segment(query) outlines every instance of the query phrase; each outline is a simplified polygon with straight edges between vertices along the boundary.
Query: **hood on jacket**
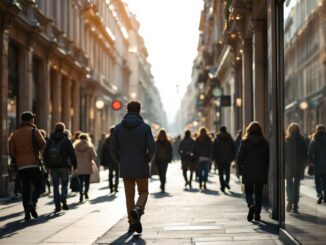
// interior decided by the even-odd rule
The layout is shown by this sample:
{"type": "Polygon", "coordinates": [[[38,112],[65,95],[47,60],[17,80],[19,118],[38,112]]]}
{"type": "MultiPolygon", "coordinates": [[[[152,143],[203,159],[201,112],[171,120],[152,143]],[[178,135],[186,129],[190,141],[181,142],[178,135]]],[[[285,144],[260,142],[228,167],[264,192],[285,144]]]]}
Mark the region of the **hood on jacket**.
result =
{"type": "Polygon", "coordinates": [[[223,141],[228,140],[231,138],[230,134],[225,132],[222,132],[218,133],[217,137],[223,141]]]}
{"type": "Polygon", "coordinates": [[[321,131],[317,133],[316,132],[315,139],[317,141],[319,141],[317,142],[323,145],[326,145],[326,132],[322,131],[321,131]]]}
{"type": "Polygon", "coordinates": [[[247,139],[250,143],[255,144],[255,145],[260,144],[266,140],[262,137],[263,136],[252,134],[254,135],[249,135],[247,139]]]}
{"type": "Polygon", "coordinates": [[[74,144],[74,146],[75,150],[79,152],[83,152],[87,151],[90,147],[92,147],[91,143],[86,140],[77,140],[74,144]]]}
{"type": "Polygon", "coordinates": [[[51,132],[50,138],[55,141],[59,141],[68,136],[64,133],[60,132],[53,132],[52,134],[51,132]]]}
{"type": "Polygon", "coordinates": [[[143,122],[143,120],[141,116],[135,113],[129,113],[125,115],[121,123],[124,128],[135,128],[142,124],[143,122]]]}

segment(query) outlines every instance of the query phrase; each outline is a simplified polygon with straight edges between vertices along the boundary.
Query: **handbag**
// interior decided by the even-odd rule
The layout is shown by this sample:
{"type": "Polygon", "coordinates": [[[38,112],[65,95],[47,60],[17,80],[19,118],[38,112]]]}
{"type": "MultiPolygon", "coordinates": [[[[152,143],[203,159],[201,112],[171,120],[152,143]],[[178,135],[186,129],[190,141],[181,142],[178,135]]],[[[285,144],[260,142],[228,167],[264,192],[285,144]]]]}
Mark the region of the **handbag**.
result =
{"type": "Polygon", "coordinates": [[[35,132],[35,128],[33,128],[32,131],[32,142],[35,156],[39,163],[39,167],[40,175],[41,179],[47,179],[48,177],[48,172],[41,157],[37,148],[36,141],[35,132]]]}
{"type": "Polygon", "coordinates": [[[99,183],[100,181],[99,169],[98,168],[96,163],[94,162],[92,162],[92,173],[90,177],[90,183],[99,183]]]}
{"type": "Polygon", "coordinates": [[[78,175],[74,174],[73,174],[70,181],[70,188],[72,192],[80,192],[81,188],[81,185],[80,180],[78,175]]]}

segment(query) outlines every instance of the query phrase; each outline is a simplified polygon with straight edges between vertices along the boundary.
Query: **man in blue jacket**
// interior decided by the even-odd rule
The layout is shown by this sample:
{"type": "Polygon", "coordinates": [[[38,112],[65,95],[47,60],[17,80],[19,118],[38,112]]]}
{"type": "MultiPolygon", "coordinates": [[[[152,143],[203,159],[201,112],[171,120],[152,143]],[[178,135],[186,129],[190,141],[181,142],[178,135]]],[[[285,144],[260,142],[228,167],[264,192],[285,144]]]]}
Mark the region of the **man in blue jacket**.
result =
{"type": "Polygon", "coordinates": [[[140,221],[140,217],[144,212],[148,196],[148,178],[150,177],[149,170],[149,163],[154,155],[155,151],[155,142],[149,125],[145,123],[140,115],[141,104],[136,101],[132,101],[127,104],[127,113],[120,124],[116,125],[111,141],[110,148],[114,160],[120,164],[120,177],[123,178],[124,183],[128,216],[129,227],[128,231],[131,235],[135,230],[138,234],[142,232],[142,226],[140,221]],[[135,186],[137,185],[139,196],[135,205],[135,186]]]}

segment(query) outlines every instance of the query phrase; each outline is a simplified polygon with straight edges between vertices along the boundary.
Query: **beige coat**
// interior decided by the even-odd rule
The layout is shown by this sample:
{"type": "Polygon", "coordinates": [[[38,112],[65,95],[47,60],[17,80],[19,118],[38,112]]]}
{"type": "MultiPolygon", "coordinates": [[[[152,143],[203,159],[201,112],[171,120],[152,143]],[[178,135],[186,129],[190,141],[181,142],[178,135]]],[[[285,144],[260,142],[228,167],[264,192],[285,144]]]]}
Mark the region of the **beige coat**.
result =
{"type": "Polygon", "coordinates": [[[74,144],[75,153],[77,161],[77,169],[76,173],[79,175],[91,175],[93,172],[92,167],[93,161],[95,165],[96,153],[93,146],[93,145],[89,142],[85,140],[77,140],[74,144]]]}

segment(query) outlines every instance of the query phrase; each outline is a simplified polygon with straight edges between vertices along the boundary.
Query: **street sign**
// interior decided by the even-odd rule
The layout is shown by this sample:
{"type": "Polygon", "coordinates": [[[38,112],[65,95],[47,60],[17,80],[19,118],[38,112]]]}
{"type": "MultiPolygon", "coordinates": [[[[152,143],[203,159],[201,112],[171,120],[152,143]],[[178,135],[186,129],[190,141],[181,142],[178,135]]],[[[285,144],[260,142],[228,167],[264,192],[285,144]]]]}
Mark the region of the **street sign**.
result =
{"type": "Polygon", "coordinates": [[[220,98],[221,106],[224,107],[231,106],[231,96],[227,95],[222,96],[220,98]]]}
{"type": "Polygon", "coordinates": [[[213,96],[218,97],[222,95],[222,89],[220,88],[214,88],[212,92],[213,96]]]}
{"type": "Polygon", "coordinates": [[[119,100],[113,100],[111,104],[112,109],[116,111],[119,111],[122,107],[122,102],[119,100]]]}

